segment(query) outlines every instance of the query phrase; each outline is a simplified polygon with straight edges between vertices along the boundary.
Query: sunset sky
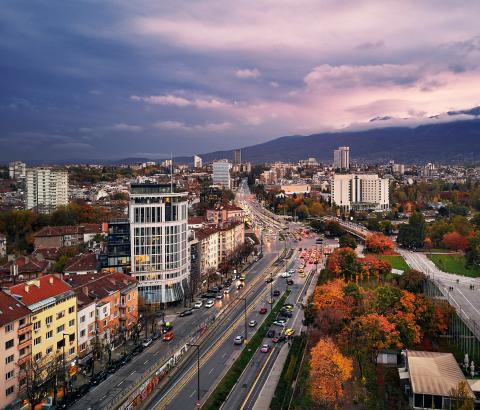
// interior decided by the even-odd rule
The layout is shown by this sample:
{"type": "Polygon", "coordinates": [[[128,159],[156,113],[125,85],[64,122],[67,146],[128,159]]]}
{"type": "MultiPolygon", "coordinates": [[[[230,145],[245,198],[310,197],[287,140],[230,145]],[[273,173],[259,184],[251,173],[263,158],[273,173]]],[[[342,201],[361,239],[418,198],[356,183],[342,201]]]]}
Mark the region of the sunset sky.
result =
{"type": "Polygon", "coordinates": [[[350,128],[364,128],[370,119],[379,116],[396,117],[390,123],[396,125],[408,117],[408,125],[430,121],[429,116],[480,105],[480,1],[341,1],[275,0],[191,1],[53,1],[3,1],[0,13],[0,160],[110,159],[137,156],[156,158],[205,152],[254,144],[280,136],[350,128]]]}

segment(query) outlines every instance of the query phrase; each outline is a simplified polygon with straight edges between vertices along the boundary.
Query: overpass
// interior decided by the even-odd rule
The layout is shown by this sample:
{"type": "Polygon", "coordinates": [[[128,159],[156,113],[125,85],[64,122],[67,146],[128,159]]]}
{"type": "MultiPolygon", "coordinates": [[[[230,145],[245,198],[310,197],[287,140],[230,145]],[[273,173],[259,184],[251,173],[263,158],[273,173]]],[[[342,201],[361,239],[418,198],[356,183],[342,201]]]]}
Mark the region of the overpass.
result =
{"type": "Polygon", "coordinates": [[[339,218],[331,216],[327,216],[322,218],[323,221],[332,221],[336,222],[345,230],[351,234],[363,240],[370,234],[369,230],[362,225],[354,223],[349,221],[345,221],[339,218]]]}

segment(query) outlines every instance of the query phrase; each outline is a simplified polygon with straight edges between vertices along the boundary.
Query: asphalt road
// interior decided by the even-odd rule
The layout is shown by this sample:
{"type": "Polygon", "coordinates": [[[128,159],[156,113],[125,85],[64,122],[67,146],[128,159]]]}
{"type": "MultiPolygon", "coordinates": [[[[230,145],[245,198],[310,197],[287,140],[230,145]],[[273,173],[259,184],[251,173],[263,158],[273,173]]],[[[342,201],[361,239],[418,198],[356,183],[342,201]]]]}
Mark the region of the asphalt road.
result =
{"type": "MultiPolygon", "coordinates": [[[[193,315],[181,318],[170,315],[166,315],[166,320],[171,320],[174,324],[174,329],[175,339],[170,342],[164,342],[159,339],[153,342],[151,346],[135,357],[132,361],[121,368],[115,373],[109,376],[104,382],[93,388],[83,397],[70,408],[77,410],[98,409],[102,408],[124,390],[139,381],[145,371],[157,361],[170,352],[178,350],[182,344],[183,340],[199,331],[199,325],[204,322],[214,317],[219,315],[221,310],[232,300],[236,297],[238,291],[235,286],[232,286],[232,293],[225,295],[224,300],[216,300],[214,308],[208,309],[204,307],[195,311],[193,315]]],[[[254,264],[247,270],[246,275],[247,279],[254,276],[256,272],[263,271],[277,256],[279,247],[273,245],[264,251],[264,257],[254,264]]],[[[178,312],[182,311],[184,307],[179,307],[178,312]]]]}

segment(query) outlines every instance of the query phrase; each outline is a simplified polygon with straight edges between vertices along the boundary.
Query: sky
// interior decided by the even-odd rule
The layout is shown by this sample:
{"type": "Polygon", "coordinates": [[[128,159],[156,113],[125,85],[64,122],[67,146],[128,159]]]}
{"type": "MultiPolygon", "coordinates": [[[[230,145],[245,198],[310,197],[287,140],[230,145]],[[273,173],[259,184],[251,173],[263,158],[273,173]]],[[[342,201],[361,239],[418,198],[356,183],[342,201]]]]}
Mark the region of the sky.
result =
{"type": "Polygon", "coordinates": [[[451,110],[466,109],[480,105],[480,1],[414,0],[391,1],[303,0],[240,0],[232,1],[190,0],[161,1],[87,0],[6,0],[0,8],[0,160],[53,161],[75,159],[116,159],[130,157],[163,158],[247,146],[282,136],[364,127],[373,117],[409,118],[410,124],[432,121],[429,117],[451,110]]]}

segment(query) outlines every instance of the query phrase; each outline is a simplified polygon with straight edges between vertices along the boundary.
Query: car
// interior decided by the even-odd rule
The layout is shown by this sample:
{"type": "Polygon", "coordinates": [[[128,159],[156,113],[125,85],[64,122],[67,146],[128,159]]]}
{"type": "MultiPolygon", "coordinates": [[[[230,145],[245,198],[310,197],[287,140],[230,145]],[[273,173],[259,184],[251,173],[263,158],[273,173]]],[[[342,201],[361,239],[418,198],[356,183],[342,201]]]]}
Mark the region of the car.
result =
{"type": "Polygon", "coordinates": [[[237,285],[237,290],[239,290],[243,288],[245,286],[241,283],[237,285]]]}
{"type": "Polygon", "coordinates": [[[272,340],[273,343],[278,343],[286,340],[286,337],[283,335],[278,335],[280,336],[273,337],[272,340]]]}
{"type": "Polygon", "coordinates": [[[255,327],[257,325],[257,321],[255,320],[250,320],[249,325],[249,327],[255,327]]]}
{"type": "Polygon", "coordinates": [[[295,273],[295,269],[290,269],[288,272],[288,273],[293,274],[295,273]]]}
{"type": "Polygon", "coordinates": [[[285,305],[281,308],[284,310],[291,311],[293,311],[294,307],[294,305],[290,303],[286,303],[288,304],[283,304],[285,305]]]}
{"type": "Polygon", "coordinates": [[[210,300],[207,301],[205,305],[206,308],[210,308],[214,306],[214,301],[210,299],[210,300]]]}
{"type": "Polygon", "coordinates": [[[208,292],[204,294],[202,294],[201,298],[204,299],[209,299],[214,298],[216,294],[212,292],[208,292]]]}
{"type": "Polygon", "coordinates": [[[292,276],[292,274],[288,272],[282,272],[280,276],[283,278],[288,278],[292,276]]]}
{"type": "Polygon", "coordinates": [[[147,339],[142,342],[142,346],[146,348],[147,347],[151,345],[153,341],[153,339],[151,338],[149,338],[147,339]]]}
{"type": "Polygon", "coordinates": [[[267,337],[271,338],[275,337],[276,333],[274,329],[270,329],[267,333],[267,337]]]}
{"type": "Polygon", "coordinates": [[[295,282],[291,279],[288,279],[287,281],[287,285],[293,285],[294,283],[295,282]]]}
{"type": "Polygon", "coordinates": [[[191,309],[186,310],[182,311],[179,315],[179,317],[183,317],[188,316],[193,314],[193,310],[191,309]]]}
{"type": "Polygon", "coordinates": [[[279,318],[273,322],[273,325],[278,326],[283,326],[281,327],[285,326],[287,321],[284,319],[279,318]]]}
{"type": "Polygon", "coordinates": [[[266,314],[268,310],[266,307],[262,307],[259,311],[260,314],[266,314]]]}
{"type": "Polygon", "coordinates": [[[268,304],[272,305],[273,304],[275,300],[272,298],[268,300],[268,304]]]}
{"type": "Polygon", "coordinates": [[[240,335],[237,335],[234,340],[234,344],[237,345],[242,345],[244,341],[244,337],[240,335]]]}
{"type": "Polygon", "coordinates": [[[285,336],[289,337],[293,336],[293,335],[295,332],[295,330],[291,328],[289,328],[285,330],[285,336]]]}
{"type": "Polygon", "coordinates": [[[225,294],[229,294],[230,292],[230,287],[226,287],[223,292],[225,294]]]}
{"type": "Polygon", "coordinates": [[[171,322],[167,322],[162,325],[162,331],[163,333],[167,333],[167,332],[172,330],[173,328],[173,323],[171,322]]]}
{"type": "Polygon", "coordinates": [[[270,277],[265,280],[266,283],[270,283],[274,281],[274,279],[270,277]]]}
{"type": "Polygon", "coordinates": [[[198,309],[202,307],[203,305],[203,301],[199,300],[200,301],[196,301],[194,304],[194,308],[198,309]]]}
{"type": "Polygon", "coordinates": [[[268,344],[264,344],[264,346],[263,344],[260,350],[263,353],[268,353],[270,349],[270,346],[268,344]]]}
{"type": "Polygon", "coordinates": [[[300,274],[304,273],[304,268],[300,267],[298,270],[298,271],[300,274]]]}
{"type": "Polygon", "coordinates": [[[240,280],[241,281],[245,281],[246,280],[246,276],[245,275],[241,275],[240,280]]]}
{"type": "Polygon", "coordinates": [[[167,341],[166,342],[170,341],[174,338],[174,334],[173,331],[170,331],[166,333],[163,338],[163,341],[167,341]]]}
{"type": "Polygon", "coordinates": [[[216,295],[216,299],[218,300],[222,300],[224,298],[224,294],[222,293],[220,293],[216,295]]]}
{"type": "Polygon", "coordinates": [[[293,314],[292,312],[284,310],[282,310],[279,312],[279,316],[287,318],[291,318],[293,314]]]}
{"type": "Polygon", "coordinates": [[[217,293],[219,292],[219,288],[217,287],[213,287],[209,289],[208,288],[208,293],[217,293]]]}
{"type": "Polygon", "coordinates": [[[274,290],[273,292],[273,296],[280,296],[280,291],[278,290],[274,290]]]}

